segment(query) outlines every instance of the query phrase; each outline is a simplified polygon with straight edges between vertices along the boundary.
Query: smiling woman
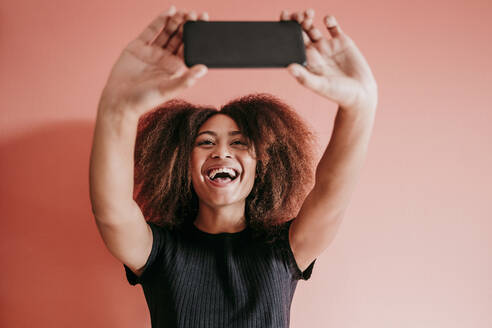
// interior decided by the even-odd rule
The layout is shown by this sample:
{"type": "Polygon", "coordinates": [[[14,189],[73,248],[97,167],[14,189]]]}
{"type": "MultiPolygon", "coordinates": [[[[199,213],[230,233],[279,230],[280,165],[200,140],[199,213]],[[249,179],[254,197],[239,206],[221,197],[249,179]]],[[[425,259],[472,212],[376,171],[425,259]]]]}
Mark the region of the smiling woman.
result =
{"type": "Polygon", "coordinates": [[[230,101],[219,110],[214,108],[194,105],[179,99],[174,99],[140,117],[135,147],[135,199],[148,221],[170,229],[179,229],[194,220],[197,226],[214,228],[199,215],[209,207],[215,207],[227,203],[243,204],[244,224],[237,223],[237,227],[249,226],[255,234],[273,241],[279,233],[279,225],[295,216],[303,200],[313,186],[315,138],[299,116],[286,104],[271,94],[260,93],[244,96],[230,101]],[[208,177],[209,169],[216,167],[228,167],[238,172],[239,176],[220,188],[218,183],[212,184],[208,177]]]}
{"type": "MultiPolygon", "coordinates": [[[[100,99],[90,163],[90,188],[92,209],[99,232],[111,253],[123,263],[128,281],[131,285],[141,284],[149,307],[153,327],[289,327],[291,304],[298,280],[310,278],[316,258],[332,240],[345,209],[367,146],[377,98],[375,84],[366,63],[353,42],[340,28],[332,15],[324,20],[332,39],[321,38],[312,25],[313,11],[292,14],[282,13],[281,20],[297,19],[303,27],[309,67],[320,68],[315,72],[291,64],[289,68],[299,83],[342,105],[337,115],[332,139],[315,171],[315,138],[297,113],[274,95],[262,93],[247,95],[230,101],[220,108],[194,105],[175,97],[183,90],[195,84],[208,71],[204,65],[186,66],[183,60],[182,28],[185,21],[197,19],[196,12],[185,13],[173,7],[159,16],[134,40],[124,50],[112,70],[100,99]]],[[[209,20],[204,12],[198,19],[209,20]]]]}
{"type": "Polygon", "coordinates": [[[146,249],[137,265],[122,258],[127,279],[131,285],[141,284],[149,307],[153,327],[289,327],[290,305],[299,279],[310,279],[315,259],[301,269],[296,261],[289,238],[289,228],[302,202],[312,187],[314,178],[314,137],[298,115],[287,105],[271,94],[260,93],[244,96],[230,101],[219,109],[194,105],[180,99],[173,99],[141,116],[138,121],[134,155],[134,198],[149,230],[150,239],[129,244],[135,234],[130,226],[133,221],[121,220],[122,224],[112,223],[99,223],[100,228],[121,233],[124,228],[133,232],[125,239],[121,237],[122,248],[127,247],[132,255],[139,246],[146,249]]]}

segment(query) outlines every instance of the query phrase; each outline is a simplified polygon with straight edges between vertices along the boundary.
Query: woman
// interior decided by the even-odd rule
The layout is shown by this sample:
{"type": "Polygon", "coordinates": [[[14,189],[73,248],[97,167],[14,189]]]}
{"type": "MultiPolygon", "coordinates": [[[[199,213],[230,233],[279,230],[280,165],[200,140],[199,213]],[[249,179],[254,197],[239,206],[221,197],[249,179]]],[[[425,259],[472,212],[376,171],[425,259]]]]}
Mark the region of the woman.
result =
{"type": "MultiPolygon", "coordinates": [[[[142,285],[149,308],[153,327],[288,327],[292,297],[299,279],[309,279],[315,260],[333,239],[347,206],[365,156],[377,106],[377,86],[369,66],[355,44],[341,29],[333,16],[326,16],[325,23],[331,38],[325,38],[313,24],[314,10],[291,14],[282,11],[281,20],[295,19],[302,24],[308,67],[292,64],[287,69],[301,85],[339,104],[332,138],[314,173],[312,135],[295,112],[275,97],[264,94],[251,95],[229,102],[218,111],[214,108],[200,107],[173,98],[193,84],[208,71],[204,64],[188,68],[183,62],[182,25],[187,20],[197,20],[196,12],[186,14],[172,7],[159,17],[125,48],[112,70],[101,97],[97,117],[90,166],[90,187],[92,208],[100,234],[111,253],[123,263],[129,283],[142,285]],[[133,183],[138,187],[134,201],[133,183]]],[[[209,20],[204,12],[198,19],[209,20]]]]}

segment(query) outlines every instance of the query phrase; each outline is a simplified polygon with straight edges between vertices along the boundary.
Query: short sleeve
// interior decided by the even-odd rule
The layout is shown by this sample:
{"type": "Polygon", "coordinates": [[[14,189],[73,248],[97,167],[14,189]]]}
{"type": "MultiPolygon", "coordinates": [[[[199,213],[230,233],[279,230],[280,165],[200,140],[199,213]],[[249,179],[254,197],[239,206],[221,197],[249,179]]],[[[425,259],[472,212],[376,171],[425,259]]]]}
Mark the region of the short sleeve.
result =
{"type": "Polygon", "coordinates": [[[165,231],[160,227],[150,222],[146,223],[151,227],[153,238],[152,248],[148,258],[144,266],[144,269],[140,276],[138,276],[129,268],[124,264],[123,264],[128,282],[132,285],[141,284],[151,277],[155,269],[156,263],[157,263],[166,241],[165,231]]]}
{"type": "Polygon", "coordinates": [[[308,267],[303,271],[300,270],[296,261],[292,250],[290,245],[289,236],[289,228],[293,221],[292,219],[284,224],[282,231],[282,238],[281,238],[284,243],[285,252],[287,259],[289,268],[294,278],[294,279],[298,280],[302,279],[307,281],[311,276],[312,272],[316,259],[314,259],[308,267]]]}

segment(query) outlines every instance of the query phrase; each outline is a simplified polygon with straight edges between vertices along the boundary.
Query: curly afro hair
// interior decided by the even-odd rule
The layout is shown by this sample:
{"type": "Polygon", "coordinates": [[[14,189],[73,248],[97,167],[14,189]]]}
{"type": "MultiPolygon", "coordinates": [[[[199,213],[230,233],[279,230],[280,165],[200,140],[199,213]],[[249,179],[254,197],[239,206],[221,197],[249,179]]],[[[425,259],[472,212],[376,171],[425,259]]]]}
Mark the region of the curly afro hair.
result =
{"type": "Polygon", "coordinates": [[[257,163],[254,186],[246,199],[245,216],[247,224],[256,236],[262,236],[267,241],[273,242],[279,235],[282,223],[296,216],[306,196],[312,188],[314,183],[316,138],[297,113],[286,104],[274,96],[266,93],[254,93],[229,101],[218,110],[212,107],[197,106],[180,99],[171,100],[141,116],[139,120],[135,148],[135,181],[134,197],[147,221],[172,229],[179,229],[189,222],[194,221],[198,213],[198,198],[192,186],[189,164],[195,140],[200,126],[212,116],[219,113],[227,115],[234,120],[250,145],[255,148],[257,163]]]}

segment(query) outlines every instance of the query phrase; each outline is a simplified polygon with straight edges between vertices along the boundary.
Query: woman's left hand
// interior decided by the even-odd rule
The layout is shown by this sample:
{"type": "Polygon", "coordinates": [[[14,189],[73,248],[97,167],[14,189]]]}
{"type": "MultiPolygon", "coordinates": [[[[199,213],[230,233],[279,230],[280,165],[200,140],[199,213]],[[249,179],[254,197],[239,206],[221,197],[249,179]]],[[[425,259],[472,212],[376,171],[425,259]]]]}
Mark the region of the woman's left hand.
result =
{"type": "Polygon", "coordinates": [[[303,37],[306,50],[306,67],[294,63],[288,66],[290,73],[303,85],[320,95],[337,103],[344,109],[352,111],[372,111],[376,110],[378,94],[376,81],[366,60],[351,38],[341,30],[334,16],[328,15],[323,18],[331,38],[325,38],[321,32],[313,25],[314,10],[310,9],[303,12],[290,14],[284,9],[281,14],[281,20],[296,20],[301,24],[303,37]]]}

